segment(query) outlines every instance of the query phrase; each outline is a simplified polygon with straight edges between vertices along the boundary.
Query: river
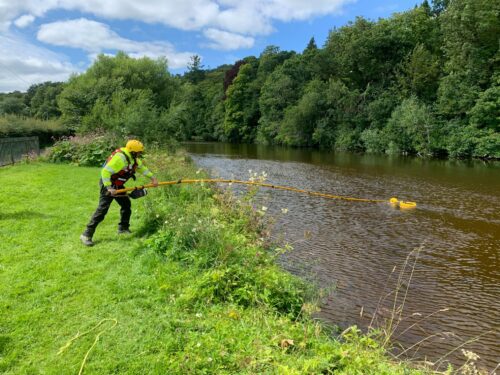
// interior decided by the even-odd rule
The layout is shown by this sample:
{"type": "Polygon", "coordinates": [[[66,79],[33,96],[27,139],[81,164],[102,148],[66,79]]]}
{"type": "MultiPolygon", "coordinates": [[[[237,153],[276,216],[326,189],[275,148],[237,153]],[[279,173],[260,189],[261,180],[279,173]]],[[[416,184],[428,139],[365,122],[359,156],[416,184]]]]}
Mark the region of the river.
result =
{"type": "MultiPolygon", "coordinates": [[[[274,218],[273,237],[282,242],[290,243],[294,249],[285,253],[280,261],[283,267],[328,289],[329,293],[323,300],[319,317],[342,328],[355,324],[364,329],[370,326],[392,331],[393,354],[405,358],[432,361],[439,370],[445,370],[448,361],[456,365],[464,364],[463,348],[479,355],[477,365],[491,373],[500,363],[500,164],[475,161],[428,160],[419,158],[364,155],[250,145],[235,145],[216,143],[189,143],[184,146],[198,165],[215,177],[249,179],[249,172],[267,172],[267,182],[340,195],[366,198],[387,199],[393,197],[418,202],[416,210],[398,210],[385,203],[366,203],[324,199],[285,191],[262,189],[255,204],[267,207],[267,215],[274,218]]],[[[245,188],[231,187],[237,194],[245,188]]]]}

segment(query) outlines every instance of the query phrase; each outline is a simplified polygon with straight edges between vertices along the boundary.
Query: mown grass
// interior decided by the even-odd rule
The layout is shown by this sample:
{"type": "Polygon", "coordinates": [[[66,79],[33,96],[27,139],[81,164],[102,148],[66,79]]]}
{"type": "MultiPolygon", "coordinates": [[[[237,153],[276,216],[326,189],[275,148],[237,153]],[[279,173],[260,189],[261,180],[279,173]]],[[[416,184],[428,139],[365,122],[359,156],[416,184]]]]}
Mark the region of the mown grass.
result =
{"type": "MultiPolygon", "coordinates": [[[[308,317],[309,304],[303,304],[310,291],[307,285],[274,265],[272,249],[263,250],[250,210],[206,186],[175,186],[151,191],[146,198],[133,202],[132,236],[120,237],[115,234],[119,208],[114,203],[105,221],[97,229],[94,248],[84,248],[77,239],[97,203],[99,169],[39,163],[1,168],[2,200],[0,212],[0,372],[8,374],[76,374],[98,331],[107,328],[85,362],[84,373],[93,374],[338,374],[417,374],[422,372],[388,360],[381,346],[372,338],[360,335],[354,328],[335,341],[318,323],[308,317]],[[59,355],[58,350],[78,333],[90,329],[105,318],[118,320],[116,327],[107,321],[98,329],[76,340],[59,355]]],[[[195,170],[182,156],[154,158],[150,162],[163,179],[195,176],[195,170]]]]}

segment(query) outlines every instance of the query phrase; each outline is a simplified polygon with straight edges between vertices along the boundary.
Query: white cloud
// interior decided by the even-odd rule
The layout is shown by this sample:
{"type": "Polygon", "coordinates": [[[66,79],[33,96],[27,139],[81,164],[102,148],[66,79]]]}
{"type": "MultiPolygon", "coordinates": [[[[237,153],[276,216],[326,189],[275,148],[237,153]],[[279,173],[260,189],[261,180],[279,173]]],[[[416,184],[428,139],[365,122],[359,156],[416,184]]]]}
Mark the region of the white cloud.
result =
{"type": "Polygon", "coordinates": [[[273,0],[269,1],[263,1],[261,9],[265,17],[267,17],[283,21],[300,20],[305,20],[317,16],[337,13],[341,11],[342,7],[346,4],[355,2],[355,0],[284,0],[273,0]]]}
{"type": "Polygon", "coordinates": [[[105,18],[137,20],[148,23],[159,23],[182,30],[201,30],[205,28],[217,28],[232,32],[254,35],[264,35],[273,31],[272,24],[274,20],[286,21],[297,20],[304,20],[312,17],[330,14],[340,11],[342,6],[356,0],[196,0],[150,0],[146,1],[128,0],[46,0],[42,1],[30,0],[0,0],[0,27],[7,28],[11,21],[23,13],[29,13],[38,17],[44,15],[48,10],[61,9],[79,11],[105,18]]]}
{"type": "Polygon", "coordinates": [[[30,85],[47,81],[66,81],[71,74],[80,71],[61,56],[43,48],[38,47],[17,37],[10,35],[0,35],[0,92],[9,92],[14,90],[25,91],[30,85]]]}
{"type": "Polygon", "coordinates": [[[228,32],[212,28],[211,28],[204,31],[204,36],[213,41],[207,45],[210,48],[221,50],[234,50],[244,48],[249,48],[253,47],[254,43],[254,38],[250,37],[246,37],[241,35],[228,32]]]}
{"type": "Polygon", "coordinates": [[[42,25],[37,35],[38,40],[50,44],[67,47],[78,48],[85,50],[92,56],[105,51],[115,51],[120,50],[125,52],[132,57],[139,57],[146,56],[151,58],[166,57],[170,68],[180,68],[185,67],[194,53],[188,52],[176,52],[172,44],[163,41],[141,42],[135,41],[121,37],[106,25],[102,23],[83,18],[66,21],[59,21],[42,25]]]}
{"type": "Polygon", "coordinates": [[[32,15],[31,14],[27,15],[24,15],[15,20],[14,23],[18,28],[24,28],[31,24],[35,19],[36,18],[32,15]]]}

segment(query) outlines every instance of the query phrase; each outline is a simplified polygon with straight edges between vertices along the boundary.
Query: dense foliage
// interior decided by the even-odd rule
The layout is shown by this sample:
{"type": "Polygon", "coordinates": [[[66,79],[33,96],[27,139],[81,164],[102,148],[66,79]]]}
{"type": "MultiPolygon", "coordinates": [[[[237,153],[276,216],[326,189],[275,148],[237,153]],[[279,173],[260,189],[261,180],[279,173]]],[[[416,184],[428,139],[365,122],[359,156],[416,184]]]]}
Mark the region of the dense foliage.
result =
{"type": "Polygon", "coordinates": [[[414,154],[425,156],[448,155],[454,157],[500,157],[500,79],[499,68],[500,3],[483,0],[458,0],[453,2],[435,1],[431,6],[427,1],[411,10],[375,22],[360,18],[343,27],[332,30],[323,48],[318,48],[313,38],[301,54],[283,51],[274,46],[268,46],[259,57],[248,57],[229,66],[207,71],[195,81],[185,78],[180,80],[180,94],[175,96],[176,136],[183,140],[197,139],[316,147],[357,151],[414,154]],[[184,122],[178,119],[181,108],[184,122]]]}
{"type": "Polygon", "coordinates": [[[62,163],[67,162],[83,166],[101,166],[110,154],[116,149],[122,146],[125,143],[119,139],[112,139],[108,133],[107,135],[93,135],[69,137],[64,137],[57,141],[49,150],[47,156],[48,160],[55,163],[62,163]]]}
{"type": "Polygon", "coordinates": [[[386,19],[371,21],[360,17],[347,25],[332,29],[322,49],[312,39],[302,53],[282,51],[276,46],[268,46],[259,57],[250,56],[236,62],[213,69],[204,69],[199,56],[194,56],[184,76],[173,76],[168,73],[166,60],[134,59],[122,53],[114,57],[101,55],[85,73],[74,76],[64,85],[49,82],[31,87],[25,95],[18,92],[0,95],[0,113],[49,118],[60,116],[67,127],[80,133],[91,133],[101,129],[122,136],[138,136],[146,140],[211,140],[316,147],[356,151],[436,156],[500,158],[500,57],[499,46],[500,24],[500,3],[487,0],[434,1],[431,5],[425,0],[421,5],[386,19]]]}

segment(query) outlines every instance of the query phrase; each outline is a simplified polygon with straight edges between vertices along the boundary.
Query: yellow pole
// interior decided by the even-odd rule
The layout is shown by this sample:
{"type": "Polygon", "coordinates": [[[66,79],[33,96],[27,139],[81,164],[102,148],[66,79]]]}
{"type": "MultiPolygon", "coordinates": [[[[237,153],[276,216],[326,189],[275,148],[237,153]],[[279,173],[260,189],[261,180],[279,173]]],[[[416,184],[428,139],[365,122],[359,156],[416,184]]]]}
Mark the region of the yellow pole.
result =
{"type": "Polygon", "coordinates": [[[116,194],[121,194],[136,190],[139,190],[145,188],[151,188],[159,186],[163,186],[180,184],[209,183],[223,183],[247,185],[265,187],[275,189],[307,194],[313,196],[317,196],[330,199],[337,199],[349,201],[364,202],[379,203],[388,202],[395,206],[402,208],[416,208],[416,202],[405,202],[397,200],[397,198],[391,198],[390,200],[372,199],[349,197],[330,194],[283,186],[260,182],[247,181],[227,179],[181,179],[177,180],[159,182],[157,186],[150,184],[117,190],[116,194]]]}

